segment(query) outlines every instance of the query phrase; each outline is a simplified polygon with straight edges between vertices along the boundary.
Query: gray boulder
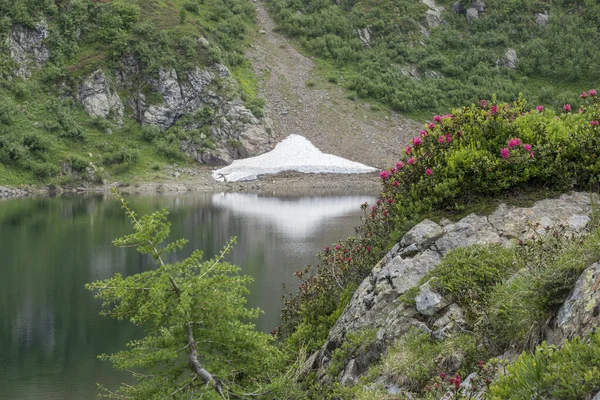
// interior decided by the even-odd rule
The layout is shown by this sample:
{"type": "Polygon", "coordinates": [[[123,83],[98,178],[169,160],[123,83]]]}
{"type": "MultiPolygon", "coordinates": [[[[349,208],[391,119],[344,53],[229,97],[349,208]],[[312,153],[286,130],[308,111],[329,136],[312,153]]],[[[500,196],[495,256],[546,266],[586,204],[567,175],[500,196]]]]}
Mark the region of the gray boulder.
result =
{"type": "Polygon", "coordinates": [[[445,7],[434,7],[426,11],[425,16],[427,24],[430,28],[434,28],[440,25],[444,21],[441,15],[444,10],[445,12],[445,7]]]}
{"type": "Polygon", "coordinates": [[[505,51],[504,56],[497,61],[497,65],[507,67],[513,69],[517,69],[518,63],[519,63],[519,59],[516,50],[510,48],[505,51]]]}
{"type": "Polygon", "coordinates": [[[466,13],[466,8],[462,5],[460,1],[455,1],[457,2],[453,3],[452,8],[453,11],[458,14],[462,14],[466,13]]]}
{"type": "Polygon", "coordinates": [[[468,8],[466,12],[466,17],[468,22],[471,23],[478,19],[479,17],[479,13],[477,9],[475,8],[468,8]]]}
{"type": "Polygon", "coordinates": [[[483,0],[474,0],[471,5],[471,7],[477,10],[479,14],[485,11],[485,4],[483,0]]]}
{"type": "Polygon", "coordinates": [[[43,20],[36,24],[34,28],[29,28],[19,25],[13,26],[9,36],[6,40],[6,44],[10,56],[18,65],[17,75],[25,79],[29,78],[33,70],[41,67],[49,60],[49,52],[44,43],[49,34],[47,22],[43,20]]]}
{"type": "Polygon", "coordinates": [[[541,26],[546,26],[549,22],[549,15],[548,15],[544,13],[536,13],[535,16],[536,24],[540,25],[541,26]]]}
{"type": "Polygon", "coordinates": [[[122,123],[123,113],[124,107],[118,94],[111,89],[105,74],[102,70],[97,70],[85,79],[81,84],[78,91],[77,97],[88,114],[93,117],[97,117],[106,118],[111,117],[118,123],[122,123]]]}

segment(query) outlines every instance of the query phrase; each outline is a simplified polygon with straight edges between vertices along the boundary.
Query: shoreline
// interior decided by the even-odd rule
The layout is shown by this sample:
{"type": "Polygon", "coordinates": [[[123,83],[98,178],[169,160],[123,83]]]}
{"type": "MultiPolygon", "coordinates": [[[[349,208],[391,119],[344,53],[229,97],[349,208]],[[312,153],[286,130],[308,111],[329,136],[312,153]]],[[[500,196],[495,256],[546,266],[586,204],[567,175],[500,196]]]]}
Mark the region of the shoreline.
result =
{"type": "Polygon", "coordinates": [[[360,193],[378,195],[381,190],[381,183],[377,173],[346,174],[303,173],[290,171],[272,175],[264,175],[253,181],[231,182],[216,182],[211,175],[212,169],[204,168],[179,168],[169,171],[169,175],[131,183],[117,181],[98,185],[34,185],[22,187],[10,187],[0,186],[0,200],[5,199],[38,196],[80,195],[111,192],[112,188],[117,188],[120,193],[153,195],[158,194],[172,194],[192,192],[216,193],[221,192],[243,192],[260,193],[274,195],[295,195],[306,194],[311,191],[315,191],[319,194],[335,194],[360,193]]]}

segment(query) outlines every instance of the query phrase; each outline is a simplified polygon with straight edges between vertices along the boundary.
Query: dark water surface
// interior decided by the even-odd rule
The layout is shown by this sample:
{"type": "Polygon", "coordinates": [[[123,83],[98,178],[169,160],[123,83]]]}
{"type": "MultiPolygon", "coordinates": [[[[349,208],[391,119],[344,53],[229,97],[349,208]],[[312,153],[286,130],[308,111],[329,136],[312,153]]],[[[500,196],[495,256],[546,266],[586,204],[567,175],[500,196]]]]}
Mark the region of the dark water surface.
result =
{"type": "MultiPolygon", "coordinates": [[[[84,287],[85,283],[110,277],[117,272],[127,276],[154,267],[148,258],[139,256],[133,249],[115,249],[111,243],[112,239],[129,233],[130,227],[118,203],[111,196],[100,195],[86,197],[30,198],[0,201],[0,399],[96,399],[96,381],[113,388],[129,375],[113,371],[108,363],[96,360],[98,354],[115,352],[124,348],[126,342],[139,336],[140,332],[129,324],[98,316],[100,304],[84,287]]],[[[374,200],[370,195],[349,196],[273,197],[250,194],[196,194],[128,197],[130,204],[140,215],[168,207],[172,224],[172,239],[183,237],[191,241],[177,257],[181,259],[197,248],[204,249],[205,258],[210,258],[221,249],[230,236],[237,236],[237,245],[228,259],[254,278],[248,305],[260,307],[266,312],[257,323],[260,329],[269,331],[278,324],[282,282],[294,287],[298,284],[292,273],[315,261],[314,254],[328,244],[351,235],[359,220],[361,203],[374,200]]]]}

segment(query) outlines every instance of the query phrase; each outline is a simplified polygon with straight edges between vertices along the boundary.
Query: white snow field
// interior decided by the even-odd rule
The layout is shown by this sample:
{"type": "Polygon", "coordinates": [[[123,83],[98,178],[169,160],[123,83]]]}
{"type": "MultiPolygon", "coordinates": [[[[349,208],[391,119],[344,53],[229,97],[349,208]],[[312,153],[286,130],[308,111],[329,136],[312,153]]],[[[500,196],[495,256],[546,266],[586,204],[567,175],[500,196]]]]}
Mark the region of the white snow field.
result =
{"type": "Polygon", "coordinates": [[[274,174],[286,171],[295,171],[305,173],[335,173],[340,174],[369,173],[377,170],[374,168],[336,156],[323,153],[308,140],[300,135],[292,134],[281,142],[271,151],[259,156],[235,161],[230,165],[212,172],[213,178],[218,181],[227,181],[231,182],[255,180],[259,175],[274,174]]]}

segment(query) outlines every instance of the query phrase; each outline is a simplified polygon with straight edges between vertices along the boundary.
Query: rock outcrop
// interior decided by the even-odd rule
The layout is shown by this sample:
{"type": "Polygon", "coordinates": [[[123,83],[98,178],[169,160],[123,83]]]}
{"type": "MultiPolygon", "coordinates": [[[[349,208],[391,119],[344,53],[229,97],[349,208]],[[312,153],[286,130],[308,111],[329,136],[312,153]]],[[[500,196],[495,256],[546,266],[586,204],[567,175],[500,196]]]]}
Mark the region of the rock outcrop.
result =
{"type": "Polygon", "coordinates": [[[185,115],[193,115],[206,107],[210,109],[212,114],[211,120],[188,124],[180,127],[185,130],[200,129],[205,124],[210,124],[209,133],[211,146],[203,146],[192,141],[181,141],[180,149],[200,163],[215,165],[228,165],[235,159],[256,156],[272,149],[274,144],[272,136],[272,121],[267,118],[257,118],[244,105],[240,98],[236,95],[235,82],[230,76],[229,70],[224,65],[218,64],[203,69],[196,68],[183,73],[171,68],[162,69],[153,77],[145,75],[139,62],[135,57],[130,55],[124,58],[119,69],[114,72],[114,85],[108,74],[99,69],[85,78],[78,88],[77,97],[89,115],[94,117],[109,118],[118,123],[123,121],[124,105],[117,91],[123,93],[125,102],[133,111],[132,115],[140,124],[157,126],[162,132],[168,129],[185,115]]]}
{"type": "Polygon", "coordinates": [[[46,22],[42,20],[36,24],[34,28],[30,28],[19,25],[14,25],[6,42],[10,56],[18,65],[17,75],[25,79],[29,78],[33,70],[40,68],[49,60],[49,52],[44,43],[49,34],[48,26],[46,22]]]}
{"type": "Polygon", "coordinates": [[[422,2],[430,8],[425,12],[425,17],[427,24],[430,28],[434,28],[444,22],[441,13],[445,11],[445,7],[441,6],[436,6],[435,1],[433,0],[422,0],[422,2]]]}
{"type": "Polygon", "coordinates": [[[102,70],[97,70],[85,79],[79,87],[77,95],[78,99],[81,103],[88,114],[93,117],[110,118],[118,123],[122,123],[123,113],[124,107],[119,96],[115,91],[111,89],[106,76],[102,70]]]}
{"type": "MultiPolygon", "coordinates": [[[[332,378],[325,373],[333,352],[343,344],[346,336],[350,333],[371,329],[377,329],[377,341],[371,345],[368,358],[376,361],[387,347],[412,327],[428,332],[439,338],[443,338],[465,324],[463,311],[455,304],[449,304],[426,283],[419,288],[416,307],[410,307],[399,300],[400,296],[418,285],[420,280],[437,265],[445,254],[454,249],[477,244],[498,244],[509,246],[517,239],[523,238],[528,229],[528,222],[539,223],[540,234],[547,225],[566,224],[572,232],[581,232],[587,224],[591,210],[589,193],[576,193],[564,194],[559,198],[540,201],[528,209],[500,205],[493,214],[486,216],[472,214],[454,223],[437,224],[429,220],[424,220],[407,232],[397,245],[377,264],[355,292],[351,300],[331,330],[323,347],[312,355],[304,366],[304,375],[310,370],[318,370],[317,374],[323,383],[328,383],[332,378]]],[[[583,328],[573,332],[570,326],[591,326],[598,323],[598,313],[600,301],[600,264],[595,264],[584,273],[573,294],[561,311],[555,336],[560,338],[581,333],[583,328]]],[[[359,363],[348,360],[337,381],[344,377],[344,384],[351,384],[367,371],[369,365],[361,359],[359,363]]]]}
{"type": "Polygon", "coordinates": [[[550,344],[561,345],[566,339],[571,339],[576,336],[585,336],[600,325],[600,263],[595,263],[586,269],[579,278],[571,294],[560,308],[555,320],[554,325],[547,334],[547,342],[550,344]]]}
{"type": "Polygon", "coordinates": [[[504,56],[497,61],[497,65],[500,66],[507,67],[513,69],[517,69],[519,61],[519,59],[516,50],[508,48],[505,53],[504,56]]]}
{"type": "Polygon", "coordinates": [[[549,19],[550,19],[549,15],[544,13],[536,13],[535,16],[536,24],[540,25],[541,26],[545,26],[549,23],[549,19]]]}

